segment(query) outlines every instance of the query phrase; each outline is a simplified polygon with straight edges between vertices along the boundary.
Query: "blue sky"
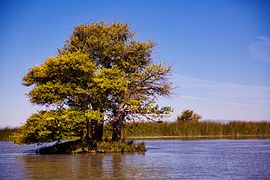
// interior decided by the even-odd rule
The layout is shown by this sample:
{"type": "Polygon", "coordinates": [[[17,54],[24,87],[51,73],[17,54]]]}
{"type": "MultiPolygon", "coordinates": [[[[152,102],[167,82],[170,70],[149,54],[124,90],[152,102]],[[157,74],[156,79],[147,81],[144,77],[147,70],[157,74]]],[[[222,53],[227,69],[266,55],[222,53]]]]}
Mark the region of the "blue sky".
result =
{"type": "Polygon", "coordinates": [[[174,71],[171,78],[176,88],[171,99],[160,98],[160,104],[171,105],[175,110],[169,119],[173,120],[183,109],[193,109],[207,119],[256,120],[270,120],[270,26],[269,22],[270,16],[270,2],[259,0],[214,0],[210,1],[174,0],[160,1],[156,0],[118,1],[91,1],[59,0],[29,1],[1,0],[0,5],[0,82],[1,86],[0,93],[1,102],[0,107],[0,127],[9,126],[18,126],[25,122],[28,116],[40,108],[30,104],[25,94],[30,90],[21,85],[21,79],[30,67],[40,64],[47,58],[56,54],[57,48],[63,47],[64,42],[72,32],[72,28],[77,24],[101,21],[115,22],[120,21],[130,24],[133,30],[138,32],[136,38],[140,40],[152,40],[158,44],[153,55],[157,61],[165,61],[169,64],[174,64],[174,71]]]}

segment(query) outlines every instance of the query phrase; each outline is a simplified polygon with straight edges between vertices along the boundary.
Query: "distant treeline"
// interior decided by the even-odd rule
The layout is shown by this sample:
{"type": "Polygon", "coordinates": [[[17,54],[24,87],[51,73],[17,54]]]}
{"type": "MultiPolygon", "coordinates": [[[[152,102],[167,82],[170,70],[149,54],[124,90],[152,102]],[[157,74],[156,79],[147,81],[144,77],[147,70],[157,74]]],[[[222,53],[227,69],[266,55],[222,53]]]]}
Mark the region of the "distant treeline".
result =
{"type": "MultiPolygon", "coordinates": [[[[160,123],[152,122],[128,123],[125,124],[123,131],[123,137],[142,137],[165,136],[195,136],[193,137],[200,136],[230,136],[234,137],[247,136],[261,136],[270,137],[270,122],[249,122],[237,121],[233,121],[226,124],[215,122],[164,122],[160,123]]],[[[17,131],[17,128],[4,128],[0,130],[0,141],[6,141],[11,140],[12,134],[17,131]]],[[[110,126],[105,125],[104,132],[104,137],[111,137],[111,131],[110,126]]]]}

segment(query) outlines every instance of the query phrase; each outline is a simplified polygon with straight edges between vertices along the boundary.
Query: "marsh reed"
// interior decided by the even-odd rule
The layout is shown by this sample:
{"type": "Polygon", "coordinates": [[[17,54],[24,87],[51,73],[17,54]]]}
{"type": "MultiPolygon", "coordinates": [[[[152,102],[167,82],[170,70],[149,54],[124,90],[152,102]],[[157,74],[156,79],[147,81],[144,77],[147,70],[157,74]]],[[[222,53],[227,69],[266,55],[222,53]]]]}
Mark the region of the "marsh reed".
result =
{"type": "MultiPolygon", "coordinates": [[[[184,122],[180,123],[174,122],[166,122],[160,123],[148,122],[126,123],[123,129],[123,137],[145,137],[180,136],[178,137],[185,136],[210,136],[214,137],[227,136],[235,137],[246,136],[254,136],[270,137],[270,122],[265,121],[257,122],[234,121],[224,124],[217,122],[184,122]]],[[[8,127],[0,129],[0,141],[7,141],[12,140],[12,134],[18,130],[17,128],[9,128],[8,127]]],[[[111,138],[111,127],[105,124],[103,138],[111,138]]]]}

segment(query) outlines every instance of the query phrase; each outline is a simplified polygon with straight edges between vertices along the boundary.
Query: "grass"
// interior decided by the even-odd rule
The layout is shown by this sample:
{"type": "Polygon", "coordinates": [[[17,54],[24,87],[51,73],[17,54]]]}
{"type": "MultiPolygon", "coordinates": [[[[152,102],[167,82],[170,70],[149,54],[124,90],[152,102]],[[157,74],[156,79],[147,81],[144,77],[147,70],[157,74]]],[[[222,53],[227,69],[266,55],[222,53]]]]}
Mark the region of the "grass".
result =
{"type": "MultiPolygon", "coordinates": [[[[196,137],[216,137],[214,138],[227,137],[270,137],[270,122],[249,122],[237,121],[233,121],[226,124],[215,122],[192,122],[178,123],[174,122],[152,123],[148,122],[132,123],[126,123],[123,132],[123,136],[130,138],[134,137],[138,138],[143,137],[196,137]]],[[[0,141],[8,141],[12,140],[12,134],[17,131],[17,128],[4,128],[0,130],[0,141]]],[[[104,131],[104,138],[111,138],[111,128],[105,124],[104,131]]]]}
{"type": "Polygon", "coordinates": [[[0,141],[11,141],[13,133],[14,133],[19,129],[17,128],[12,128],[6,127],[1,129],[0,130],[0,141]]]}
{"type": "Polygon", "coordinates": [[[134,137],[157,136],[214,136],[218,136],[216,137],[225,136],[235,136],[233,137],[242,136],[270,136],[270,122],[249,122],[233,121],[227,124],[224,124],[216,122],[191,122],[177,123],[175,122],[171,123],[167,122],[161,123],[151,123],[147,122],[135,123],[126,124],[124,130],[124,135],[127,137],[134,137]]]}
{"type": "MultiPolygon", "coordinates": [[[[151,138],[159,139],[174,138],[197,139],[217,139],[226,137],[227,138],[266,138],[266,139],[270,138],[270,122],[248,122],[234,121],[227,124],[224,124],[216,122],[190,122],[178,123],[174,122],[152,123],[148,122],[132,123],[126,123],[123,129],[123,137],[133,139],[153,139],[151,138]]],[[[126,141],[113,142],[109,141],[111,134],[111,127],[105,124],[104,131],[104,141],[97,143],[96,149],[88,152],[95,153],[123,153],[142,152],[146,151],[144,143],[135,144],[131,141],[125,142],[126,141]]],[[[61,143],[57,143],[53,146],[40,148],[37,153],[44,154],[62,154],[79,153],[86,152],[82,148],[82,142],[79,140],[74,140],[61,143]]],[[[15,128],[7,128],[0,129],[0,141],[8,141],[12,140],[12,135],[19,129],[15,128]]]]}

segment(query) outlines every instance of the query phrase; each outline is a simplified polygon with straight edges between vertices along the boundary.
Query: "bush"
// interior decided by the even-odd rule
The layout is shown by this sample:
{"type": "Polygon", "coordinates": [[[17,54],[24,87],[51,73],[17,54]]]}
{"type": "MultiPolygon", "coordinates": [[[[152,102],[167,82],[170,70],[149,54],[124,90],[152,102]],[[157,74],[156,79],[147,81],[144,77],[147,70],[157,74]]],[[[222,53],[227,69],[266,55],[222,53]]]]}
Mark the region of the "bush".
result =
{"type": "Polygon", "coordinates": [[[193,112],[193,110],[184,110],[181,115],[177,117],[177,121],[178,123],[183,122],[189,122],[187,121],[198,122],[202,117],[198,114],[193,112]]]}

